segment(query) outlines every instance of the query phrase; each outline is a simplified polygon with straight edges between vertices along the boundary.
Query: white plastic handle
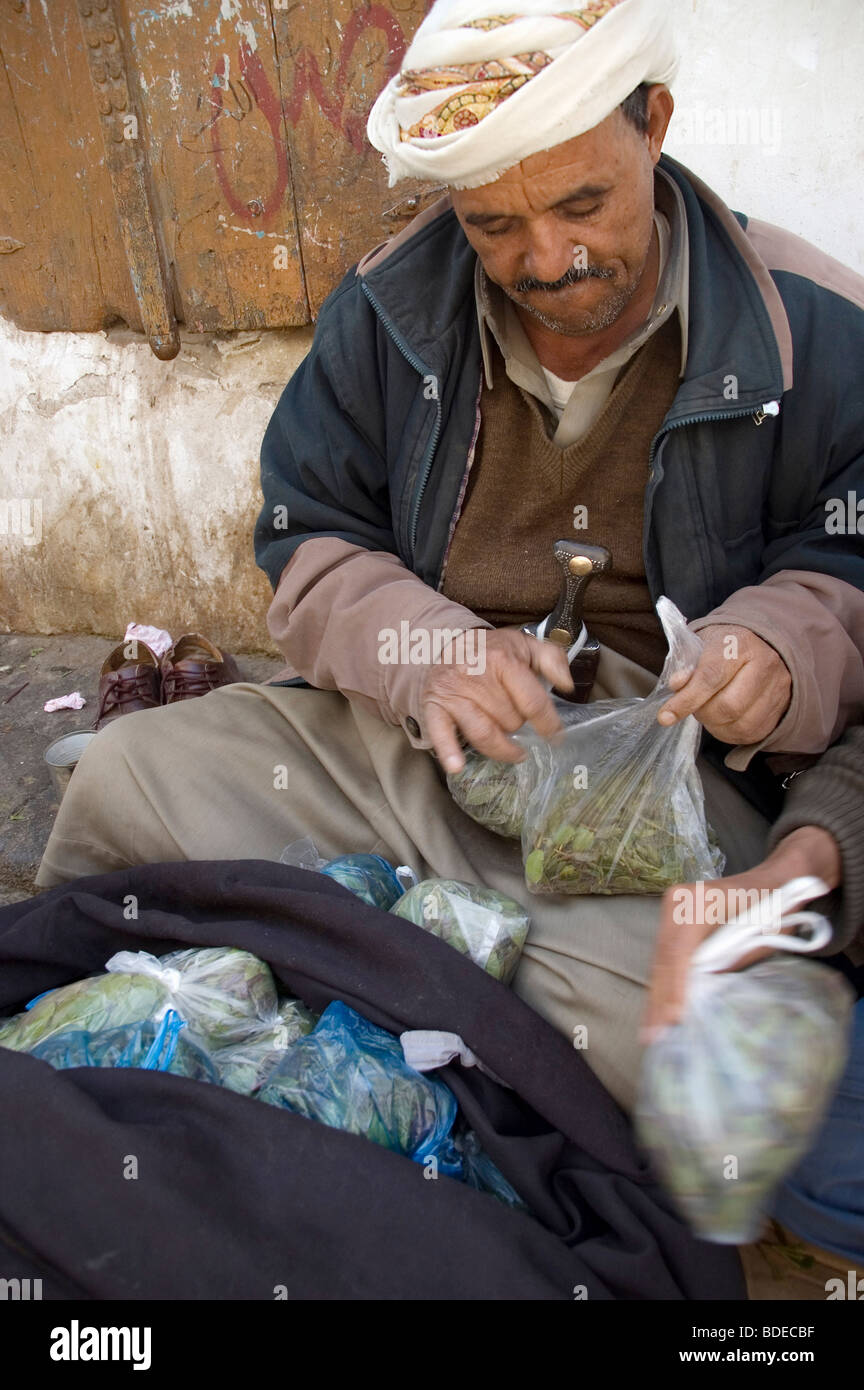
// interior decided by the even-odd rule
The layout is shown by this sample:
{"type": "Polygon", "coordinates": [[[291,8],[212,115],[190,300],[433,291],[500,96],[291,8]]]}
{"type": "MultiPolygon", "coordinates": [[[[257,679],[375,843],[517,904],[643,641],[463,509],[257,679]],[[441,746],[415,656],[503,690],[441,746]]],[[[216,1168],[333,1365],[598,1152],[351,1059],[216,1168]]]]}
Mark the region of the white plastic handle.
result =
{"type": "Polygon", "coordinates": [[[826,895],[830,890],[824,882],[815,877],[801,877],[772,892],[771,905],[775,910],[766,922],[762,901],[722,926],[702,943],[692,957],[691,968],[699,972],[711,973],[725,971],[751,950],[763,947],[795,953],[811,954],[827,945],[833,934],[832,927],[825,917],[817,913],[793,910],[801,904],[826,895]],[[782,934],[780,928],[793,926],[807,928],[807,937],[782,934]]]}

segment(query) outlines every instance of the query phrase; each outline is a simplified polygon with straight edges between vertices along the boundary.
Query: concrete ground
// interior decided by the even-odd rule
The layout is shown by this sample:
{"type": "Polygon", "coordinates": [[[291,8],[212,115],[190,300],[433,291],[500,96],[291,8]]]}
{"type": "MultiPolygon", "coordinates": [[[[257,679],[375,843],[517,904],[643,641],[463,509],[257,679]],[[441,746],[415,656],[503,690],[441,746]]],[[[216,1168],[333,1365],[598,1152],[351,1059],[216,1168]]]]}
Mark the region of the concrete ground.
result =
{"type": "MultiPolygon", "coordinates": [[[[90,727],[96,715],[99,671],[105,658],[116,643],[113,639],[93,636],[0,634],[0,906],[31,896],[35,892],[34,879],[59,801],[42,754],[49,743],[66,732],[90,727]],[[82,709],[44,713],[43,706],[47,700],[79,690],[87,702],[82,709]]],[[[266,682],[284,663],[275,657],[236,654],[243,680],[266,682]]]]}

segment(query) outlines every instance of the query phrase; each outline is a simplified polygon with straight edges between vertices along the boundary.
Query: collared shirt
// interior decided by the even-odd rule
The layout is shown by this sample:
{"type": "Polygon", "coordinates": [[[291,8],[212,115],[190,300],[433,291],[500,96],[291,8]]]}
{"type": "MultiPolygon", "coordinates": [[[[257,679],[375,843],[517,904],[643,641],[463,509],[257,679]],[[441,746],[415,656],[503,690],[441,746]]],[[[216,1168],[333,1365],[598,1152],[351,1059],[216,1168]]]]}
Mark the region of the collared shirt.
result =
{"type": "Polygon", "coordinates": [[[583,437],[601,415],[622,368],[675,311],[679,313],[682,347],[681,374],[683,378],[687,361],[689,309],[689,246],[685,205],[678,186],[661,169],[656,171],[655,179],[657,206],[654,219],[660,243],[660,269],[654,303],[646,320],[616,350],[575,383],[565,382],[543,367],[522,326],[512,300],[486,274],[478,256],[475,273],[475,294],[486,383],[493,390],[492,357],[489,336],[490,331],[501,351],[509,378],[536,397],[559,422],[551,440],[562,449],[583,437]]]}

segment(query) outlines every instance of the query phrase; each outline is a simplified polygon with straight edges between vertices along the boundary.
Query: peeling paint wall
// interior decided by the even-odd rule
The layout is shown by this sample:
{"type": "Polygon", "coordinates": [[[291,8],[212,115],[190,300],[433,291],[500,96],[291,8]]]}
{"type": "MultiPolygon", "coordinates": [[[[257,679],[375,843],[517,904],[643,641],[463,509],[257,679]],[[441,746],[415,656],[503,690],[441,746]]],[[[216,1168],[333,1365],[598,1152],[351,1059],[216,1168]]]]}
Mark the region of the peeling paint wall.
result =
{"type": "Polygon", "coordinates": [[[257,465],[262,436],[279,395],[311,343],[312,329],[238,334],[182,335],[181,353],[171,364],[157,361],[144,338],[121,329],[91,334],[22,332],[0,319],[0,630],[44,633],[77,632],[121,636],[129,620],[165,627],[176,635],[196,629],[230,649],[276,652],[264,625],[271,586],[253,561],[252,530],[261,502],[257,465]]]}

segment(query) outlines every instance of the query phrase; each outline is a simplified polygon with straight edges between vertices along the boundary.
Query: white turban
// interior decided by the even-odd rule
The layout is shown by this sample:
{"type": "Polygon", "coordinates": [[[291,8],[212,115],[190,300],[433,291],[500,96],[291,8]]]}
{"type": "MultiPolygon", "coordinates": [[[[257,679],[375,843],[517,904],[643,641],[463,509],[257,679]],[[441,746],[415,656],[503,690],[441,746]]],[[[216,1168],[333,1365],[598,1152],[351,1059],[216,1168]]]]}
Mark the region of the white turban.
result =
{"type": "Polygon", "coordinates": [[[678,68],[668,0],[589,0],[579,8],[558,10],[545,0],[437,0],[407,49],[400,72],[388,83],[372,107],[367,126],[369,142],[385,156],[391,187],[404,177],[413,177],[467,189],[489,183],[527,157],[579,136],[604,121],[642,82],[669,84],[678,68]]]}

